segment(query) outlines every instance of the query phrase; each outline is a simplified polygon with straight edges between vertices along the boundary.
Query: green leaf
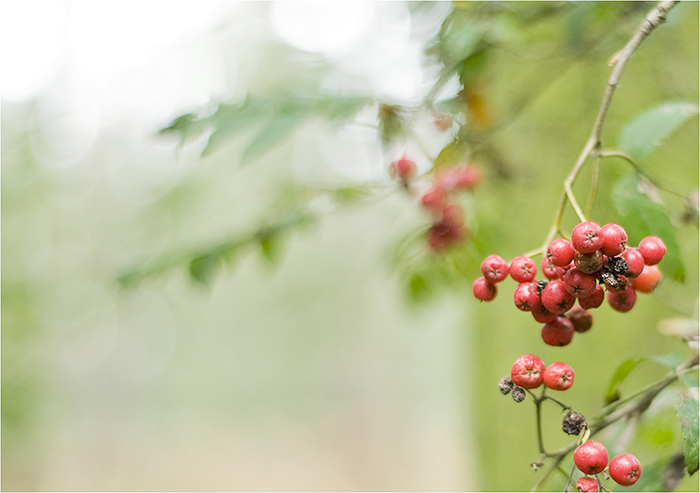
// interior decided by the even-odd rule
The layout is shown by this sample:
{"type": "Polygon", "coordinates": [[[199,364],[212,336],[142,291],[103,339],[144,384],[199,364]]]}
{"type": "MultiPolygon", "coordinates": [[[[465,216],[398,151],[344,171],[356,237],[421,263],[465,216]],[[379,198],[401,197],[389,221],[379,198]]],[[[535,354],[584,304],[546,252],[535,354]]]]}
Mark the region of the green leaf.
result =
{"type": "Polygon", "coordinates": [[[694,474],[699,468],[699,446],[698,442],[699,424],[698,401],[689,395],[685,395],[683,400],[677,409],[677,415],[680,419],[684,445],[683,449],[686,469],[690,475],[694,474]]]}
{"type": "Polygon", "coordinates": [[[674,102],[663,104],[644,113],[631,122],[622,132],[619,139],[619,147],[638,160],[642,160],[646,158],[688,120],[698,114],[698,106],[692,103],[684,102],[674,102]]]}
{"type": "Polygon", "coordinates": [[[267,125],[261,128],[245,150],[241,159],[242,164],[247,164],[261,157],[290,136],[299,126],[301,118],[296,115],[284,115],[274,119],[267,125]]]}
{"type": "Polygon", "coordinates": [[[481,40],[481,35],[477,24],[471,12],[461,11],[457,10],[448,16],[443,24],[441,32],[439,36],[440,44],[440,57],[445,65],[451,65],[457,61],[466,59],[475,51],[481,40]]]}
{"type": "Polygon", "coordinates": [[[683,362],[682,356],[677,353],[668,353],[670,354],[652,356],[648,358],[672,369],[674,369],[678,366],[683,362]]]}
{"type": "Polygon", "coordinates": [[[192,279],[204,285],[208,285],[214,272],[218,266],[221,260],[221,255],[214,253],[216,254],[208,254],[192,259],[189,264],[189,272],[192,279]]]}
{"type": "Polygon", "coordinates": [[[680,380],[690,389],[698,389],[700,386],[700,380],[697,372],[693,372],[691,373],[684,373],[679,376],[680,380]]]}
{"type": "Polygon", "coordinates": [[[685,270],[681,258],[680,247],[676,238],[675,231],[667,211],[663,205],[651,199],[649,195],[641,190],[644,184],[640,175],[635,172],[619,180],[613,191],[613,202],[617,211],[625,220],[624,226],[629,237],[629,244],[638,244],[644,237],[652,235],[660,237],[663,241],[667,248],[667,252],[659,266],[662,271],[668,274],[677,281],[683,281],[685,277],[685,270]]]}
{"type": "Polygon", "coordinates": [[[259,239],[260,248],[264,258],[271,264],[275,263],[279,257],[281,250],[281,244],[279,235],[275,234],[268,234],[264,235],[261,235],[259,239]]]}
{"type": "Polygon", "coordinates": [[[616,369],[612,376],[605,394],[605,403],[609,404],[619,399],[620,397],[618,389],[619,387],[639,363],[640,363],[647,358],[638,358],[636,359],[629,359],[620,364],[616,369]]]}
{"type": "Polygon", "coordinates": [[[410,279],[408,283],[408,291],[412,300],[416,302],[424,301],[430,296],[431,292],[431,288],[426,280],[423,276],[419,274],[414,274],[410,279]]]}
{"type": "Polygon", "coordinates": [[[434,166],[436,169],[444,166],[449,166],[457,164],[465,158],[467,149],[467,145],[459,136],[443,148],[435,159],[434,166]]]}

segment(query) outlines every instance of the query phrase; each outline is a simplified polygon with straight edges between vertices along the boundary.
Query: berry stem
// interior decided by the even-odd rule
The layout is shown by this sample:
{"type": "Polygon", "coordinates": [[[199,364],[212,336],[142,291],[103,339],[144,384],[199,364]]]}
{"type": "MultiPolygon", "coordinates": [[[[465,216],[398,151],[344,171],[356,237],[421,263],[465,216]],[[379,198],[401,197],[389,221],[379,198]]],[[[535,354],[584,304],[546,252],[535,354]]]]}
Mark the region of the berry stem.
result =
{"type": "Polygon", "coordinates": [[[543,400],[550,400],[561,406],[563,410],[571,410],[573,409],[569,406],[550,396],[544,395],[542,396],[543,400]]]}
{"type": "Polygon", "coordinates": [[[591,183],[588,200],[586,208],[586,215],[591,216],[597,195],[598,189],[599,174],[601,158],[599,153],[594,159],[592,172],[591,183]]]}
{"type": "Polygon", "coordinates": [[[621,151],[613,150],[604,150],[599,153],[597,157],[603,158],[618,157],[626,161],[639,173],[643,176],[655,187],[677,197],[685,199],[686,197],[679,193],[664,187],[659,184],[658,182],[648,175],[630,155],[621,151]]]}
{"type": "Polygon", "coordinates": [[[605,93],[594,124],[593,129],[571,172],[564,181],[564,191],[556,211],[554,222],[546,240],[540,249],[543,253],[554,237],[560,226],[567,200],[570,202],[581,222],[586,222],[585,217],[573,194],[572,186],[586,161],[591,156],[596,156],[601,153],[602,143],[602,132],[606,117],[623,71],[630,58],[642,42],[652,31],[666,20],[666,15],[680,0],[666,0],[661,2],[649,12],[639,28],[630,40],[612,59],[610,65],[616,65],[609,78],[605,93]]]}

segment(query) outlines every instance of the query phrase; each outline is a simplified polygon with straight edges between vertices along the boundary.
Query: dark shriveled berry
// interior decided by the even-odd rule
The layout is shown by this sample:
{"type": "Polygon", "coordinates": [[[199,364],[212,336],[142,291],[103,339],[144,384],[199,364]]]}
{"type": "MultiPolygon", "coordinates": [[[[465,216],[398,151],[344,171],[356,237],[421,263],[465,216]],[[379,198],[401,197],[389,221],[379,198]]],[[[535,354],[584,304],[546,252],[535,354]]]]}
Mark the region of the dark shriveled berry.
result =
{"type": "Polygon", "coordinates": [[[504,395],[506,395],[511,392],[515,386],[510,376],[505,376],[500,379],[499,384],[498,383],[500,392],[504,395]]]}
{"type": "Polygon", "coordinates": [[[521,402],[525,399],[526,395],[526,391],[522,387],[516,386],[512,391],[511,395],[512,395],[513,400],[516,402],[521,402]]]}
{"type": "Polygon", "coordinates": [[[586,422],[585,418],[582,414],[570,411],[564,416],[562,423],[562,430],[566,433],[570,435],[579,435],[581,432],[586,422]]]}
{"type": "Polygon", "coordinates": [[[574,266],[580,271],[587,274],[592,274],[600,270],[604,264],[604,254],[599,250],[588,253],[584,253],[576,252],[574,256],[574,266]]]}
{"type": "Polygon", "coordinates": [[[580,333],[587,332],[592,327],[593,321],[593,316],[589,311],[578,306],[579,307],[574,307],[568,312],[564,315],[572,322],[575,331],[580,333]]]}

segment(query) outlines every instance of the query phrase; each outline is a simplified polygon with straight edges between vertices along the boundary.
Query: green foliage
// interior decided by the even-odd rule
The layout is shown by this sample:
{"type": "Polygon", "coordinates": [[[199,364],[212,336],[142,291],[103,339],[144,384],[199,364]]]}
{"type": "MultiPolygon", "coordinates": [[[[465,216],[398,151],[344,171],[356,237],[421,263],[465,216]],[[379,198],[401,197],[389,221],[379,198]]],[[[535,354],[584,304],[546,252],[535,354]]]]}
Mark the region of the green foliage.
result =
{"type": "MultiPolygon", "coordinates": [[[[691,118],[698,115],[698,105],[687,102],[676,102],[674,103],[665,103],[643,113],[624,128],[619,139],[619,147],[637,160],[645,160],[659,146],[691,118]]],[[[668,163],[665,167],[674,166],[668,163]]]]}
{"type": "Polygon", "coordinates": [[[684,449],[683,447],[684,454],[685,466],[689,474],[693,474],[699,470],[699,445],[698,441],[699,429],[699,413],[698,415],[699,404],[697,400],[689,395],[685,395],[682,402],[677,409],[677,413],[681,423],[681,427],[683,435],[684,449]]]}
{"type": "Polygon", "coordinates": [[[659,265],[662,271],[670,274],[673,279],[682,282],[685,278],[685,271],[681,255],[681,251],[669,213],[663,204],[652,199],[649,191],[653,192],[653,188],[637,173],[632,173],[620,180],[613,190],[613,202],[619,214],[624,220],[624,226],[628,234],[630,245],[637,244],[645,237],[651,235],[661,237],[667,248],[667,252],[663,260],[659,265]]]}
{"type": "Polygon", "coordinates": [[[619,399],[620,398],[619,387],[639,363],[640,364],[645,358],[637,358],[635,359],[628,359],[619,365],[614,372],[611,378],[606,391],[605,392],[605,403],[609,404],[619,399]]]}

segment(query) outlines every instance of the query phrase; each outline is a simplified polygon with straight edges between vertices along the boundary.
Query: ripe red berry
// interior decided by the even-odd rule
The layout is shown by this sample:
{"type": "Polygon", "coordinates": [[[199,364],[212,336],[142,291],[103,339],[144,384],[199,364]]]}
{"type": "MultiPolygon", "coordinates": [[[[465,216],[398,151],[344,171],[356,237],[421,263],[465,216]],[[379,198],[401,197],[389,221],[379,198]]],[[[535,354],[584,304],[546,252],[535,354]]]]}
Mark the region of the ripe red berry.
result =
{"type": "Polygon", "coordinates": [[[557,278],[562,279],[563,279],[567,271],[571,269],[575,268],[575,266],[574,262],[571,262],[571,263],[564,267],[556,267],[557,278]]]}
{"type": "Polygon", "coordinates": [[[574,328],[572,322],[563,317],[558,317],[555,321],[551,322],[545,323],[542,329],[541,334],[542,340],[547,344],[551,346],[566,346],[572,341],[574,333],[574,328]]]}
{"type": "Polygon", "coordinates": [[[616,456],[610,461],[609,470],[610,477],[617,483],[623,486],[629,486],[637,482],[641,474],[641,465],[639,461],[634,455],[626,453],[616,456]]]}
{"type": "Polygon", "coordinates": [[[548,283],[546,287],[542,290],[541,297],[542,304],[551,312],[561,315],[571,309],[576,299],[567,290],[564,281],[560,280],[553,280],[548,283]]]}
{"type": "Polygon", "coordinates": [[[545,324],[545,323],[552,322],[556,320],[558,316],[556,313],[550,312],[545,306],[540,303],[536,308],[531,311],[533,317],[537,322],[545,324]]]}
{"type": "Polygon", "coordinates": [[[589,296],[595,291],[597,284],[597,280],[595,276],[581,272],[577,269],[570,269],[565,275],[563,279],[567,291],[573,296],[577,298],[581,298],[589,296]]]}
{"type": "Polygon", "coordinates": [[[464,189],[471,190],[477,187],[483,181],[483,175],[481,170],[476,164],[468,164],[458,170],[456,189],[464,189]]]}
{"type": "Polygon", "coordinates": [[[632,286],[627,286],[624,291],[618,292],[609,291],[607,295],[607,300],[611,307],[617,311],[625,313],[632,309],[636,301],[636,293],[632,286]]]}
{"type": "Polygon", "coordinates": [[[496,297],[497,293],[497,289],[496,285],[489,283],[487,279],[483,277],[479,277],[473,282],[472,289],[473,293],[476,298],[482,301],[491,301],[496,297]]]}
{"type": "Polygon", "coordinates": [[[497,283],[505,279],[509,273],[509,265],[500,255],[490,255],[481,263],[481,271],[484,277],[491,283],[497,283]]]}
{"type": "Polygon", "coordinates": [[[571,242],[575,250],[581,253],[591,253],[601,249],[603,245],[603,239],[601,235],[602,228],[597,224],[590,221],[578,224],[573,230],[571,242]]]}
{"type": "Polygon", "coordinates": [[[514,384],[527,389],[533,389],[539,387],[543,381],[542,373],[545,368],[544,362],[537,356],[530,354],[523,354],[516,359],[511,368],[511,378],[514,384]]]}
{"type": "Polygon", "coordinates": [[[554,265],[560,267],[565,267],[573,261],[574,253],[574,248],[569,240],[563,238],[559,238],[552,241],[548,247],[545,257],[554,265]]]}
{"type": "Polygon", "coordinates": [[[398,160],[391,163],[389,168],[391,176],[406,181],[410,180],[416,173],[417,168],[415,162],[404,157],[404,158],[398,160]]]}
{"type": "Polygon", "coordinates": [[[620,256],[624,258],[628,265],[628,270],[625,276],[634,278],[638,276],[642,271],[644,267],[644,257],[638,249],[634,248],[627,248],[620,256]]]}
{"type": "Polygon", "coordinates": [[[568,365],[562,362],[555,362],[544,369],[543,376],[543,381],[546,387],[555,390],[561,391],[566,390],[572,386],[574,379],[574,370],[568,365]]]}
{"type": "Polygon", "coordinates": [[[575,331],[580,333],[587,332],[592,326],[593,321],[593,317],[589,311],[583,308],[574,306],[570,311],[566,313],[565,317],[571,321],[575,331]]]}
{"type": "Polygon", "coordinates": [[[639,244],[638,248],[644,259],[645,265],[656,265],[661,261],[666,252],[666,248],[663,242],[660,238],[654,236],[650,236],[643,239],[639,244]]]}
{"type": "Polygon", "coordinates": [[[547,279],[552,280],[558,278],[558,272],[557,267],[552,264],[547,256],[544,256],[541,265],[542,271],[547,279]]]}
{"type": "Polygon", "coordinates": [[[603,253],[609,257],[613,257],[618,255],[624,251],[627,245],[628,237],[624,229],[618,224],[611,223],[604,225],[601,229],[601,236],[603,239],[603,245],[601,249],[603,253]]]}
{"type": "Polygon", "coordinates": [[[608,454],[604,444],[594,440],[590,440],[585,442],[576,449],[574,453],[574,461],[579,470],[585,474],[592,475],[602,472],[608,464],[608,454]]]}
{"type": "Polygon", "coordinates": [[[432,187],[426,192],[424,194],[421,199],[423,205],[428,209],[434,212],[442,213],[441,212],[445,205],[444,198],[444,192],[442,188],[438,187],[432,187]]]}
{"type": "Polygon", "coordinates": [[[576,252],[574,256],[574,266],[580,271],[587,274],[592,274],[599,271],[603,266],[606,260],[604,254],[599,250],[589,253],[584,253],[576,252]]]}
{"type": "Polygon", "coordinates": [[[594,493],[599,492],[598,483],[595,478],[586,477],[582,477],[577,480],[576,487],[579,492],[586,493],[594,493]]]}
{"type": "Polygon", "coordinates": [[[538,292],[537,284],[533,281],[520,283],[514,292],[514,301],[517,308],[523,311],[532,311],[540,306],[541,306],[540,296],[538,292]]]}
{"type": "Polygon", "coordinates": [[[520,283],[532,281],[535,277],[537,272],[537,265],[531,258],[524,256],[518,256],[511,262],[509,270],[511,278],[520,283]]]}
{"type": "Polygon", "coordinates": [[[644,293],[649,293],[653,292],[656,286],[662,277],[661,273],[656,265],[646,265],[640,275],[636,278],[632,278],[629,280],[630,284],[636,291],[644,293]]]}
{"type": "Polygon", "coordinates": [[[597,308],[601,306],[605,298],[605,293],[604,289],[601,285],[597,285],[594,291],[590,296],[583,298],[579,298],[578,300],[580,307],[587,310],[590,309],[597,308]]]}

